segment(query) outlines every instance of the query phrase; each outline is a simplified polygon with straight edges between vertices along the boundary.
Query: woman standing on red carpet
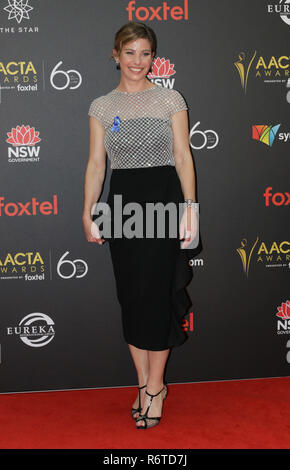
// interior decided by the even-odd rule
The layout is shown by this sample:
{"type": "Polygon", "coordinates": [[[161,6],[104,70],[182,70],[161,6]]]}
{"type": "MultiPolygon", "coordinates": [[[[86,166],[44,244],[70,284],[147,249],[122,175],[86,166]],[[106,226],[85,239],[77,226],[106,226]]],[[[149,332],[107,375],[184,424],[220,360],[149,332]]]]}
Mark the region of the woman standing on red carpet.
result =
{"type": "Polygon", "coordinates": [[[92,101],[88,113],[90,117],[90,153],[85,179],[83,222],[87,240],[101,244],[105,241],[100,235],[98,226],[92,221],[91,212],[101,193],[105,175],[107,152],[111,165],[110,189],[107,202],[111,210],[111,220],[114,220],[114,201],[116,195],[122,196],[123,203],[137,203],[145,210],[147,202],[183,205],[182,218],[176,217],[177,233],[175,237],[168,237],[168,221],[165,222],[166,237],[117,238],[113,236],[108,238],[118,297],[122,314],[123,336],[128,345],[138,376],[138,394],[133,406],[131,413],[136,422],[137,429],[146,429],[157,425],[161,419],[163,401],[167,394],[167,387],[164,383],[164,371],[170,348],[182,344],[187,337],[182,328],[181,321],[190,304],[185,288],[192,276],[189,261],[192,257],[192,250],[188,249],[197,232],[197,211],[198,205],[195,201],[195,174],[189,144],[187,106],[180,92],[150,82],[146,77],[150,70],[156,50],[157,42],[154,31],[144,23],[128,22],[115,34],[113,56],[122,75],[117,87],[92,101]]]}

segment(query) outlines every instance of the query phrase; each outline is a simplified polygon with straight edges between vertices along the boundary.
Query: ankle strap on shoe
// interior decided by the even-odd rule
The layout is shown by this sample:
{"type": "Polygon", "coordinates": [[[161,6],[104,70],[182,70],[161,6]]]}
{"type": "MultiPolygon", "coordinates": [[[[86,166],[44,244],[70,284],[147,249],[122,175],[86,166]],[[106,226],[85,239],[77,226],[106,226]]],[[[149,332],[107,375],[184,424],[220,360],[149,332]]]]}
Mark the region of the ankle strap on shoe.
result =
{"type": "Polygon", "coordinates": [[[164,390],[165,386],[163,386],[163,387],[158,393],[154,395],[155,394],[149,394],[151,393],[147,392],[147,389],[145,392],[146,394],[152,397],[154,397],[158,395],[164,390]]]}

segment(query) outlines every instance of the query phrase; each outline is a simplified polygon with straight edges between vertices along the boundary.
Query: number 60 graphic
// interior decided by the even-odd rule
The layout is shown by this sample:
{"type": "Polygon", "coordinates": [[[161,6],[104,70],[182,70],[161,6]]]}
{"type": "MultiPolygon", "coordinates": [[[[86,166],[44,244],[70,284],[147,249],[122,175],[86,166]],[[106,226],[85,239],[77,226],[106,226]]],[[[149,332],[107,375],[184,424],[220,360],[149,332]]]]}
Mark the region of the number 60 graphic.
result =
{"type": "Polygon", "coordinates": [[[59,61],[53,69],[50,76],[50,82],[53,88],[54,88],[58,90],[62,90],[68,87],[68,85],[70,89],[74,89],[78,88],[81,84],[82,82],[82,78],[80,73],[76,70],[70,69],[72,70],[65,71],[61,70],[57,70],[57,68],[64,62],[60,61],[59,61]],[[54,79],[56,75],[60,75],[64,76],[66,83],[62,86],[58,86],[54,83],[54,79]],[[70,78],[70,74],[74,74],[76,76],[74,80],[76,84],[73,86],[69,86],[70,82],[74,83],[71,76],[70,78]]]}
{"type": "Polygon", "coordinates": [[[64,259],[69,252],[70,251],[66,251],[60,259],[57,264],[57,272],[59,276],[65,279],[68,279],[73,277],[80,278],[84,277],[87,273],[88,271],[88,267],[87,263],[83,260],[79,259],[76,259],[72,261],[68,260],[64,260],[64,259]],[[65,275],[61,273],[61,267],[63,267],[63,265],[67,265],[71,266],[72,270],[71,274],[65,276],[65,275]],[[75,276],[76,272],[76,263],[81,263],[84,267],[85,268],[83,273],[75,276]]]}

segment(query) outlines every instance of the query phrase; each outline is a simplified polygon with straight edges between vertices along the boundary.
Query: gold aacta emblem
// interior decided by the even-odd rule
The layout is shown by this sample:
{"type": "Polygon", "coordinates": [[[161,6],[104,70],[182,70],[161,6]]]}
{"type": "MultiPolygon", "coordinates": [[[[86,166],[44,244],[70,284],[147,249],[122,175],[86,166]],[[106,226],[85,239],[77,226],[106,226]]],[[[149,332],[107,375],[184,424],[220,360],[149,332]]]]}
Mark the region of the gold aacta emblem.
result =
{"type": "Polygon", "coordinates": [[[247,239],[242,239],[241,243],[241,247],[237,249],[238,254],[240,255],[243,267],[244,273],[245,271],[247,278],[248,276],[248,274],[251,257],[254,249],[258,241],[259,237],[257,237],[257,238],[251,249],[247,259],[246,247],[247,245],[247,239]]]}
{"type": "Polygon", "coordinates": [[[239,55],[239,60],[237,60],[234,64],[237,69],[239,73],[242,87],[244,90],[246,95],[248,77],[249,71],[251,67],[253,61],[256,55],[257,51],[256,50],[248,65],[246,69],[246,67],[245,61],[246,63],[246,55],[244,52],[240,52],[239,55]]]}

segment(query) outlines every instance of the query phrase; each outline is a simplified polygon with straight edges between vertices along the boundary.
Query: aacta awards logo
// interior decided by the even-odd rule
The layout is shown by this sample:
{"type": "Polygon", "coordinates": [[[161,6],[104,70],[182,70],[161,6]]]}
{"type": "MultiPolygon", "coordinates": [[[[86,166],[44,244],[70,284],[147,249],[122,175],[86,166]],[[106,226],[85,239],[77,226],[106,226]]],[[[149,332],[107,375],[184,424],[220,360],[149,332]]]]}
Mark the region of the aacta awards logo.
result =
{"type": "Polygon", "coordinates": [[[247,278],[248,276],[249,268],[252,255],[254,249],[258,241],[258,236],[257,238],[250,250],[251,251],[247,254],[246,248],[248,243],[246,238],[243,238],[241,242],[241,246],[236,250],[240,256],[243,268],[243,270],[246,275],[247,278]]]}
{"type": "Polygon", "coordinates": [[[47,315],[43,313],[35,312],[25,316],[19,323],[19,326],[15,327],[7,327],[7,335],[18,335],[22,342],[29,346],[34,347],[42,347],[48,344],[53,339],[55,334],[54,323],[52,319],[47,315]]]}
{"type": "Polygon", "coordinates": [[[281,306],[278,306],[276,315],[279,319],[277,322],[277,334],[289,334],[290,332],[290,302],[288,299],[286,302],[282,302],[281,306]]]}
{"type": "Polygon", "coordinates": [[[12,163],[25,162],[39,162],[40,145],[35,145],[41,141],[39,137],[39,131],[36,131],[34,127],[26,126],[22,124],[21,126],[19,125],[11,129],[11,132],[7,132],[8,138],[6,142],[12,145],[8,147],[8,162],[12,163]]]}
{"type": "Polygon", "coordinates": [[[15,252],[17,253],[9,252],[0,256],[0,280],[9,280],[40,281],[45,280],[45,264],[43,258],[39,252],[29,251],[31,252],[15,252]]]}
{"type": "Polygon", "coordinates": [[[243,238],[241,242],[241,246],[236,250],[239,255],[241,260],[244,273],[248,278],[250,264],[252,260],[255,249],[257,245],[256,260],[256,266],[261,265],[268,268],[290,268],[290,241],[283,241],[279,243],[275,241],[267,244],[265,241],[261,242],[259,246],[257,246],[259,238],[258,236],[252,246],[248,247],[248,242],[246,238],[243,238]]]}
{"type": "MultiPolygon", "coordinates": [[[[263,79],[264,83],[284,83],[288,80],[289,68],[289,62],[290,58],[289,55],[283,55],[279,56],[272,56],[268,59],[261,56],[259,57],[255,66],[256,71],[255,74],[255,78],[259,79],[263,79]]],[[[246,95],[247,90],[249,75],[254,60],[257,54],[257,50],[251,55],[247,56],[246,52],[240,52],[238,55],[238,59],[234,63],[239,75],[242,88],[246,95]]]]}
{"type": "Polygon", "coordinates": [[[250,57],[248,61],[246,54],[245,52],[240,52],[238,56],[238,60],[234,62],[234,65],[238,71],[240,77],[241,85],[246,95],[247,90],[248,78],[250,69],[257,52],[255,51],[252,57],[250,57]]]}
{"type": "Polygon", "coordinates": [[[0,61],[0,77],[1,81],[0,85],[6,90],[29,91],[37,91],[37,87],[38,75],[35,67],[32,61],[19,60],[15,59],[17,60],[12,60],[6,63],[0,61]]]}

